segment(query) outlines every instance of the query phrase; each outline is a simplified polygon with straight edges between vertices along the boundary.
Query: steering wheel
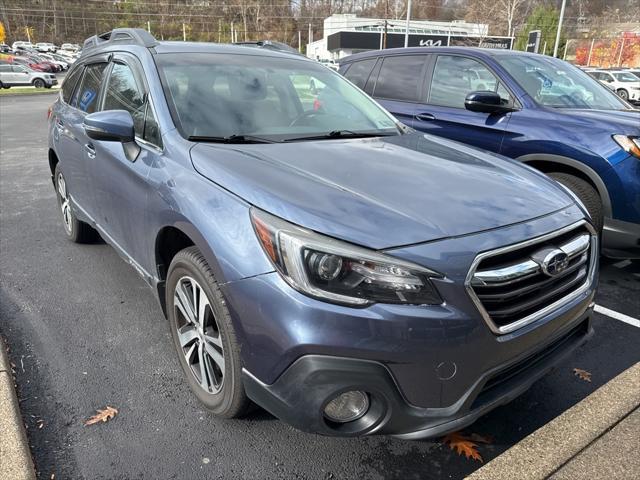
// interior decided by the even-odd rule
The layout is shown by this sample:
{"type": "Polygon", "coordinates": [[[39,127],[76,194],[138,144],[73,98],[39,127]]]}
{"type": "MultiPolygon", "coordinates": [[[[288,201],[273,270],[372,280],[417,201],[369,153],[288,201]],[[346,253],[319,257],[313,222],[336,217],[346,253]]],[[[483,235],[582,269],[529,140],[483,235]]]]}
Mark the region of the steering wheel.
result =
{"type": "Polygon", "coordinates": [[[306,119],[310,119],[314,117],[322,114],[323,113],[315,110],[307,110],[298,115],[289,125],[289,127],[291,127],[295,126],[301,121],[306,119]]]}

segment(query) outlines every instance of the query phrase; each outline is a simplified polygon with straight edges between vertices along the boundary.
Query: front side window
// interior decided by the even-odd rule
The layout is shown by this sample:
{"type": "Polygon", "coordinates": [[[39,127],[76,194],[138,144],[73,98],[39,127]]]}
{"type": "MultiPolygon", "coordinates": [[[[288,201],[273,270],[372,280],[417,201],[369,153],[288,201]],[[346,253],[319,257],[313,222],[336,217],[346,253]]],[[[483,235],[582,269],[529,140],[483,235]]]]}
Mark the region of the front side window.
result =
{"type": "Polygon", "coordinates": [[[89,64],[85,69],[79,88],[77,88],[72,101],[72,105],[87,113],[91,113],[96,112],[98,95],[100,90],[104,71],[107,65],[106,63],[89,64]]]}
{"type": "Polygon", "coordinates": [[[491,91],[496,92],[507,102],[511,101],[508,92],[489,69],[481,63],[473,59],[459,56],[446,56],[442,55],[437,57],[431,85],[429,103],[437,105],[458,108],[465,108],[464,104],[466,95],[475,91],[491,91]]]}
{"type": "Polygon", "coordinates": [[[146,114],[144,96],[141,90],[137,85],[133,72],[129,66],[121,63],[114,63],[107,85],[104,98],[103,110],[124,110],[129,112],[133,119],[136,135],[142,138],[144,132],[145,112],[146,114]]]}
{"type": "Polygon", "coordinates": [[[291,141],[317,135],[325,135],[335,131],[348,131],[352,133],[389,135],[400,134],[394,118],[340,75],[316,62],[301,59],[265,56],[199,53],[157,54],[156,60],[170,110],[176,126],[184,137],[219,138],[235,135],[254,136],[276,141],[291,141]]]}
{"type": "MultiPolygon", "coordinates": [[[[545,56],[519,55],[508,55],[504,54],[494,56],[496,61],[502,65],[535,102],[545,107],[558,108],[598,109],[611,110],[623,110],[629,108],[616,94],[586,73],[564,61],[545,56]]],[[[613,79],[610,74],[603,72],[594,72],[599,75],[599,80],[613,79]]]]}
{"type": "Polygon", "coordinates": [[[381,98],[404,101],[420,101],[420,87],[422,83],[423,75],[423,68],[426,56],[422,55],[404,55],[402,56],[392,56],[384,58],[376,83],[374,92],[374,96],[381,98]]]}
{"type": "Polygon", "coordinates": [[[364,90],[367,81],[371,72],[374,67],[377,60],[376,58],[354,62],[344,76],[361,89],[364,90]]]}

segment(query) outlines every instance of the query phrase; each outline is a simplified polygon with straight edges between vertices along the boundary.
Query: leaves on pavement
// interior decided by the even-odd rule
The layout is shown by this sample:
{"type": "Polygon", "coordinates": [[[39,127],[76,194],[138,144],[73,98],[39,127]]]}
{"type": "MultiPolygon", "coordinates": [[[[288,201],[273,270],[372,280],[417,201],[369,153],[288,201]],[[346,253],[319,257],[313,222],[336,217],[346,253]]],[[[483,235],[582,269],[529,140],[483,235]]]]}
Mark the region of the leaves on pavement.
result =
{"type": "Polygon", "coordinates": [[[110,419],[114,418],[118,414],[118,410],[115,408],[107,405],[105,409],[98,409],[97,414],[91,417],[83,423],[87,426],[101,422],[106,422],[110,419]]]}
{"type": "Polygon", "coordinates": [[[477,449],[477,444],[480,443],[488,444],[492,442],[492,439],[478,434],[472,434],[469,436],[464,435],[460,432],[452,432],[443,437],[443,443],[448,444],[451,449],[456,451],[460,455],[464,455],[467,459],[471,458],[482,463],[483,460],[477,449]]]}
{"type": "Polygon", "coordinates": [[[585,370],[577,368],[574,368],[573,371],[574,375],[575,375],[584,381],[591,382],[591,373],[585,370]]]}

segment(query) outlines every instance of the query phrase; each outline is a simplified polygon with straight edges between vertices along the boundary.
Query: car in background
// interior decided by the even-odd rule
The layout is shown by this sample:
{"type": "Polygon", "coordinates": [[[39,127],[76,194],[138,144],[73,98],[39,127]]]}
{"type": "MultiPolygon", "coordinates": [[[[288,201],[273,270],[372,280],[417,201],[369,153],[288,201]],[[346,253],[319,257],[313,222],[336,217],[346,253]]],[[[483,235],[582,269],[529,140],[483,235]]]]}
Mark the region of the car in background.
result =
{"type": "Polygon", "coordinates": [[[56,52],[58,49],[58,47],[52,43],[47,43],[41,42],[35,44],[35,48],[37,51],[46,53],[47,52],[56,52]]]}
{"type": "Polygon", "coordinates": [[[0,53],[9,53],[11,52],[11,48],[6,44],[2,43],[0,43],[0,53]]]}
{"type": "Polygon", "coordinates": [[[640,69],[632,69],[634,68],[627,70],[626,71],[632,74],[638,78],[639,80],[640,78],[640,69]]]}
{"type": "Polygon", "coordinates": [[[55,75],[32,70],[22,65],[16,64],[0,63],[0,88],[7,89],[14,86],[33,86],[37,88],[50,88],[58,83],[55,75]]]}
{"type": "Polygon", "coordinates": [[[597,70],[589,72],[589,75],[608,86],[618,94],[622,98],[632,103],[640,103],[640,78],[629,71],[621,70],[597,70]]]}
{"type": "Polygon", "coordinates": [[[564,61],[543,55],[505,50],[456,47],[427,47],[364,52],[342,59],[340,72],[370,95],[407,125],[421,131],[472,145],[519,160],[547,174],[571,190],[589,210],[598,231],[602,231],[603,251],[611,257],[640,258],[640,112],[577,68],[564,61]],[[478,84],[469,80],[469,72],[480,70],[495,80],[484,85],[488,90],[477,90],[478,84]]]}
{"type": "Polygon", "coordinates": [[[318,59],[317,61],[326,67],[336,71],[339,69],[339,65],[332,59],[318,59]]]}
{"type": "Polygon", "coordinates": [[[33,49],[34,47],[32,43],[27,41],[14,41],[12,45],[12,50],[15,52],[19,50],[22,50],[33,49]]]}
{"type": "Polygon", "coordinates": [[[64,52],[76,53],[80,51],[80,47],[78,44],[66,43],[61,44],[61,45],[59,50],[66,51],[64,52]]]}
{"type": "Polygon", "coordinates": [[[68,70],[69,66],[68,62],[61,59],[58,55],[56,59],[53,54],[50,54],[42,53],[38,56],[42,58],[46,61],[48,61],[60,67],[61,71],[63,71],[68,70]]]}
{"type": "Polygon", "coordinates": [[[24,66],[31,70],[42,72],[52,72],[53,70],[51,64],[42,63],[36,60],[29,57],[13,55],[9,56],[5,59],[6,63],[23,65],[24,66]]]}
{"type": "MultiPolygon", "coordinates": [[[[160,301],[185,380],[204,408],[222,419],[242,416],[253,401],[277,417],[304,431],[344,437],[382,433],[414,438],[436,437],[461,428],[522,393],[592,335],[591,321],[598,269],[597,238],[586,211],[570,193],[541,173],[491,153],[410,130],[341,76],[306,57],[277,50],[197,42],[160,42],[142,29],[120,29],[89,39],[50,110],[48,164],[57,198],[61,229],[68,240],[80,243],[101,236],[145,279],[160,301]],[[343,102],[343,109],[315,110],[308,87],[312,78],[343,102]]],[[[141,327],[132,321],[125,324],[132,332],[141,327]]]]}

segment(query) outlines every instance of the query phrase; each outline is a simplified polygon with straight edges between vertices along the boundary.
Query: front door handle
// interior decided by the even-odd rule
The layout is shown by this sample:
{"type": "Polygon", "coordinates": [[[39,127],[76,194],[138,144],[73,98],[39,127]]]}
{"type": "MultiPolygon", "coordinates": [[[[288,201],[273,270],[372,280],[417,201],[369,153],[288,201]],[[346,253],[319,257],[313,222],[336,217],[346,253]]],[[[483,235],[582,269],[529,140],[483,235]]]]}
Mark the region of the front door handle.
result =
{"type": "Polygon", "coordinates": [[[417,114],[416,117],[418,120],[425,121],[432,121],[436,119],[436,118],[433,114],[429,113],[419,113],[421,114],[417,114]]]}
{"type": "Polygon", "coordinates": [[[94,146],[91,144],[85,144],[85,151],[87,152],[87,156],[92,159],[95,158],[95,154],[96,152],[94,146]]]}

